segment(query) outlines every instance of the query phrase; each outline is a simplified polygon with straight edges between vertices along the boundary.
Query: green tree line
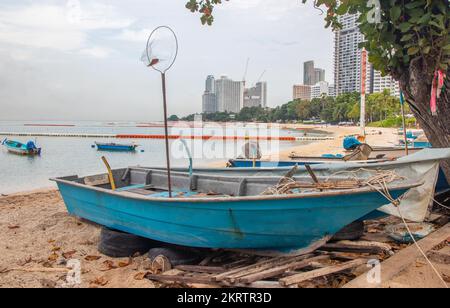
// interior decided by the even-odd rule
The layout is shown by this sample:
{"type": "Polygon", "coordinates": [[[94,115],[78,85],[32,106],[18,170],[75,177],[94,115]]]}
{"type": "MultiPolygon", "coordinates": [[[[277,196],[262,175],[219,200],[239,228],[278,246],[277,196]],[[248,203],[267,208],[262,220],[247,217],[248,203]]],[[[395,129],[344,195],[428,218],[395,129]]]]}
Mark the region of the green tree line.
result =
{"type": "MultiPolygon", "coordinates": [[[[283,122],[296,122],[319,121],[335,124],[342,122],[350,122],[357,123],[360,118],[360,94],[356,92],[352,93],[348,93],[335,97],[326,97],[316,98],[310,101],[304,100],[294,100],[280,106],[273,108],[249,107],[245,107],[238,113],[229,113],[225,112],[209,113],[202,114],[203,121],[224,122],[236,121],[247,122],[262,122],[266,123],[283,122]]],[[[391,96],[389,90],[383,92],[367,95],[366,100],[366,119],[367,123],[372,123],[376,126],[398,126],[402,123],[398,120],[401,114],[401,109],[398,97],[391,96]],[[387,125],[383,125],[383,123],[390,123],[387,125]]],[[[184,121],[194,121],[196,113],[180,119],[184,121]]],[[[181,120],[176,116],[171,116],[169,120],[174,121],[181,120]]],[[[408,106],[406,111],[409,112],[408,106]]]]}

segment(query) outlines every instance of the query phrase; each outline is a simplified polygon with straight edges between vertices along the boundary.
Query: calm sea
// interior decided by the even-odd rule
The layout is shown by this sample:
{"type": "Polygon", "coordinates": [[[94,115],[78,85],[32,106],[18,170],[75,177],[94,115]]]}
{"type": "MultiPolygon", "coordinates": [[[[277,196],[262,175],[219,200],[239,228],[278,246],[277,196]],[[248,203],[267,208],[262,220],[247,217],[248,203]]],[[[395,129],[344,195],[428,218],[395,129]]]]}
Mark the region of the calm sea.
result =
{"type": "MultiPolygon", "coordinates": [[[[1,141],[6,137],[25,143],[30,140],[35,141],[42,150],[41,156],[31,157],[23,157],[8,153],[5,147],[0,146],[0,194],[6,194],[54,186],[49,178],[62,176],[75,175],[85,176],[105,172],[105,168],[101,160],[102,156],[106,156],[113,168],[120,168],[139,165],[146,166],[165,166],[164,140],[150,140],[146,139],[132,140],[115,140],[111,138],[36,137],[16,137],[0,135],[1,141]],[[135,153],[122,153],[100,152],[91,146],[96,142],[118,142],[127,143],[134,142],[140,145],[135,153]]],[[[103,134],[163,134],[163,128],[155,122],[153,127],[139,127],[143,124],[135,123],[65,122],[38,122],[34,121],[20,122],[10,122],[0,121],[0,134],[5,132],[50,133],[103,134]],[[48,126],[49,124],[68,125],[70,126],[48,126]]],[[[219,162],[225,163],[228,159],[236,157],[242,153],[243,141],[217,142],[194,140],[188,140],[188,146],[194,158],[194,166],[198,167],[219,162]]],[[[232,134],[245,135],[254,135],[258,130],[252,125],[235,125],[226,129],[217,126],[206,129],[198,128],[170,128],[170,134],[181,134],[228,135],[232,134]]],[[[179,141],[171,141],[172,166],[187,167],[188,161],[184,147],[179,141]]],[[[274,153],[302,143],[286,142],[273,142],[261,145],[263,154],[274,153]]],[[[282,130],[277,128],[263,129],[259,128],[259,135],[288,136],[300,136],[304,134],[300,131],[282,130]]],[[[317,132],[308,132],[308,135],[321,134],[317,132]]]]}

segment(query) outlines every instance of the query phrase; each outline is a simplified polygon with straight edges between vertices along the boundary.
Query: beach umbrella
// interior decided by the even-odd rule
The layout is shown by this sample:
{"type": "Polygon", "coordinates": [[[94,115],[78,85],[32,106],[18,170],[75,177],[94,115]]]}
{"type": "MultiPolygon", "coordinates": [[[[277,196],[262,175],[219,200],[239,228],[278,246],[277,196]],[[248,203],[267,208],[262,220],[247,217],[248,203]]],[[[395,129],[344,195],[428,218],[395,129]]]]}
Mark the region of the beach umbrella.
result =
{"type": "Polygon", "coordinates": [[[141,59],[146,66],[153,69],[161,74],[162,83],[164,118],[165,139],[167,171],[168,177],[168,185],[169,197],[172,197],[171,173],[170,166],[169,140],[168,135],[168,123],[167,104],[166,81],[166,72],[173,66],[178,54],[178,42],[176,34],[170,27],[164,26],[160,26],[153,31],[148,38],[146,48],[141,59]]]}

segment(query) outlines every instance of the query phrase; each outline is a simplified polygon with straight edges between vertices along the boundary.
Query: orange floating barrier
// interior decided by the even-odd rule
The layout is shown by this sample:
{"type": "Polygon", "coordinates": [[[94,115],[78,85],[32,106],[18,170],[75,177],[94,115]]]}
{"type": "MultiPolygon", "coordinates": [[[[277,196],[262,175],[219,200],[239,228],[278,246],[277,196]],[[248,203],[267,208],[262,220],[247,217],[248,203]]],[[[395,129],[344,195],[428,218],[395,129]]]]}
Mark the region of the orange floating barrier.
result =
{"type": "MultiPolygon", "coordinates": [[[[272,141],[270,140],[287,141],[294,141],[298,140],[294,137],[289,137],[259,136],[223,136],[201,135],[169,135],[168,138],[172,140],[177,139],[205,140],[236,140],[234,141],[241,140],[265,140],[272,141]]],[[[130,135],[122,134],[115,137],[121,139],[165,139],[165,135],[145,135],[141,134],[137,135],[130,135]]]]}

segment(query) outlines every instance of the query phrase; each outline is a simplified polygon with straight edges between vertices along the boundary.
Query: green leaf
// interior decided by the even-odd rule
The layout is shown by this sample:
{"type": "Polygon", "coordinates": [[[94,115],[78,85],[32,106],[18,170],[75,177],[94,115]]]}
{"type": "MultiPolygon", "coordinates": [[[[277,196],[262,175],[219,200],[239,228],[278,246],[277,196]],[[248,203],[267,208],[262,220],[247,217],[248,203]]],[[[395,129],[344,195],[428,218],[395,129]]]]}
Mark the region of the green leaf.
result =
{"type": "Polygon", "coordinates": [[[408,50],[408,55],[412,56],[417,54],[418,52],[419,54],[420,48],[418,47],[410,47],[408,50]]]}
{"type": "Polygon", "coordinates": [[[400,17],[402,13],[402,11],[400,7],[399,6],[395,6],[390,9],[390,14],[392,21],[397,21],[400,17]]]}

